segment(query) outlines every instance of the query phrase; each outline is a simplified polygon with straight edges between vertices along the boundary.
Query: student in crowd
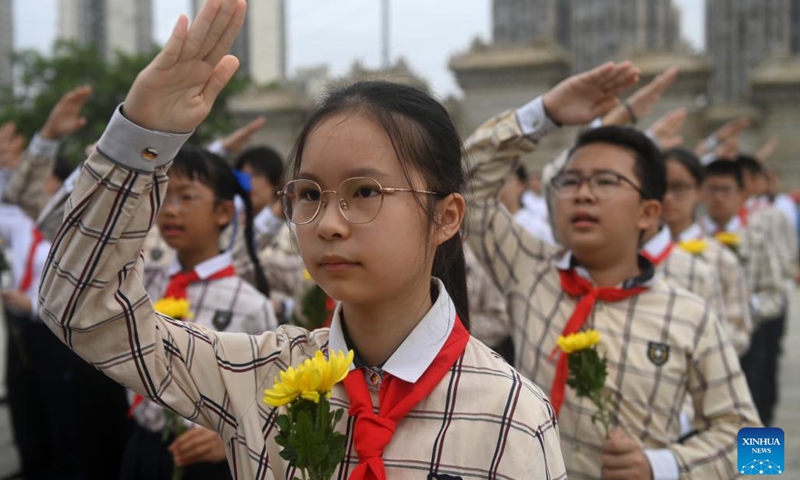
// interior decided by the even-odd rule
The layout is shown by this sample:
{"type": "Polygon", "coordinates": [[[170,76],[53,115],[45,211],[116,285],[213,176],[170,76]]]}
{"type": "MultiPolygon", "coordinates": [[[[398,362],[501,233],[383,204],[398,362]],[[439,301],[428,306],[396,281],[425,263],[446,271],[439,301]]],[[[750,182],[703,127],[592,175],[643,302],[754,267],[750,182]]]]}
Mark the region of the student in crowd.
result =
{"type": "Polygon", "coordinates": [[[673,149],[665,152],[667,179],[667,187],[663,203],[663,220],[669,228],[674,240],[680,248],[713,266],[721,287],[726,322],[729,334],[735,349],[740,356],[744,355],[748,350],[753,327],[751,316],[748,289],[744,270],[734,253],[712,236],[707,236],[698,223],[697,210],[700,203],[701,189],[704,173],[704,168],[697,157],[690,151],[683,149],[673,149]]]}
{"type": "Polygon", "coordinates": [[[726,244],[737,257],[745,272],[749,293],[749,300],[754,327],[748,351],[741,359],[741,364],[762,422],[768,426],[771,421],[773,403],[767,391],[767,373],[769,335],[778,324],[785,307],[785,297],[781,281],[781,270],[775,250],[766,240],[764,236],[742,213],[747,196],[740,163],[729,160],[715,160],[706,166],[702,189],[702,196],[707,215],[701,220],[701,226],[707,235],[714,235],[726,244]]]}
{"type": "MultiPolygon", "coordinates": [[[[472,165],[469,178],[477,186],[470,204],[469,242],[507,298],[517,356],[515,365],[526,376],[539,384],[551,386],[550,395],[558,414],[564,456],[570,478],[710,478],[735,476],[737,432],[743,427],[760,425],[725,326],[701,298],[655,277],[652,263],[638,254],[643,234],[658,223],[667,180],[661,152],[643,133],[624,127],[603,127],[583,132],[568,155],[568,162],[551,181],[556,235],[566,250],[555,249],[516,226],[507,211],[495,200],[503,180],[515,167],[519,156],[534,150],[537,141],[557,125],[583,124],[602,114],[580,116],[559,113],[564,97],[590,88],[581,76],[570,79],[519,109],[499,115],[483,125],[465,143],[472,165]],[[585,328],[596,328],[602,336],[598,350],[607,359],[609,371],[603,388],[612,395],[614,428],[606,438],[601,424],[591,421],[597,409],[566,386],[566,358],[555,354],[557,337],[585,328]],[[679,443],[681,410],[688,394],[696,413],[697,434],[679,443]]],[[[603,87],[613,89],[624,83],[630,72],[623,70],[603,87]]],[[[586,75],[614,68],[608,64],[586,75]]]]}
{"type": "MultiPolygon", "coordinates": [[[[247,214],[243,226],[247,245],[253,245],[252,208],[237,179],[222,159],[211,153],[197,148],[182,147],[169,168],[169,184],[156,220],[162,238],[176,253],[175,262],[166,268],[156,268],[146,265],[144,283],[150,299],[187,299],[190,313],[185,320],[217,332],[242,332],[254,335],[277,328],[278,323],[267,295],[266,281],[260,269],[254,269],[262,288],[258,290],[238,276],[231,252],[219,252],[219,237],[234,217],[234,195],[242,195],[247,214]]],[[[131,412],[137,424],[126,452],[121,479],[172,479],[175,466],[184,468],[183,479],[190,480],[232,478],[226,461],[225,444],[216,432],[184,421],[177,425],[164,420],[170,416],[161,406],[138,395],[131,395],[131,412]]],[[[250,247],[250,260],[257,263],[254,247],[250,247]]]]}
{"type": "Polygon", "coordinates": [[[244,0],[208,0],[190,29],[183,16],[160,55],[141,73],[98,144],[99,153],[87,160],[45,270],[41,296],[45,319],[59,337],[110,376],[197,423],[217,430],[226,444],[229,462],[237,478],[294,478],[298,473],[278,454],[274,410],[261,401],[279,371],[323,351],[355,350],[357,361],[344,383],[333,387],[332,405],[353,408],[356,416],[336,427],[348,436],[347,453],[336,474],[349,478],[492,476],[508,478],[565,478],[556,425],[546,396],[468,333],[469,318],[460,230],[465,210],[460,140],[443,106],[414,88],[380,82],[357,84],[332,94],[308,121],[298,139],[292,180],[282,190],[287,217],[296,224],[298,245],[311,275],[330,296],[340,300],[330,327],[310,332],[289,325],[257,336],[219,333],[192,323],[175,322],[156,313],[142,285],[139,250],[167,187],[166,168],[189,134],[162,132],[191,132],[206,117],[217,95],[236,70],[236,58],[225,55],[245,17],[244,0]],[[377,388],[367,388],[367,377],[380,385],[380,399],[395,398],[397,388],[410,389],[418,404],[407,403],[392,419],[383,415],[401,405],[380,404],[380,420],[368,421],[379,398],[377,388]],[[384,423],[393,432],[377,450],[363,451],[373,430],[384,423]]]}

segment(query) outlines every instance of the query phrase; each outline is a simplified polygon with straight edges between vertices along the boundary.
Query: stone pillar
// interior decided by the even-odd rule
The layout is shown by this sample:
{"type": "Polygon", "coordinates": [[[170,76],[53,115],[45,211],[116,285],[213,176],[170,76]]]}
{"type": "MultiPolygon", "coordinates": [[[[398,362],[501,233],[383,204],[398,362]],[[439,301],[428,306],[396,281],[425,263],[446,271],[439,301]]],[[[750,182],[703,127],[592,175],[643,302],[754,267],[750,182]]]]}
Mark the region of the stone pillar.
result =
{"type": "Polygon", "coordinates": [[[256,89],[250,90],[230,100],[229,107],[237,125],[242,125],[254,119],[260,115],[265,115],[267,119],[266,125],[258,131],[251,145],[263,144],[273,147],[287,159],[301,130],[303,125],[313,108],[313,102],[308,96],[292,88],[273,88],[271,89],[256,89]]]}
{"type": "MultiPolygon", "coordinates": [[[[506,110],[519,107],[546,91],[568,76],[571,67],[567,53],[549,42],[539,42],[527,45],[500,45],[486,46],[476,43],[470,51],[452,57],[449,65],[464,93],[460,109],[460,128],[462,135],[467,136],[477,127],[491,117],[506,110]]],[[[529,167],[539,169],[561,148],[569,145],[574,137],[574,129],[562,129],[545,138],[535,153],[524,160],[529,167]]]]}
{"type": "Polygon", "coordinates": [[[797,129],[800,124],[800,56],[774,60],[756,69],[751,78],[754,102],[762,110],[762,120],[759,130],[759,145],[764,143],[773,135],[779,135],[779,145],[769,162],[780,170],[784,189],[800,188],[800,136],[797,129]]]}

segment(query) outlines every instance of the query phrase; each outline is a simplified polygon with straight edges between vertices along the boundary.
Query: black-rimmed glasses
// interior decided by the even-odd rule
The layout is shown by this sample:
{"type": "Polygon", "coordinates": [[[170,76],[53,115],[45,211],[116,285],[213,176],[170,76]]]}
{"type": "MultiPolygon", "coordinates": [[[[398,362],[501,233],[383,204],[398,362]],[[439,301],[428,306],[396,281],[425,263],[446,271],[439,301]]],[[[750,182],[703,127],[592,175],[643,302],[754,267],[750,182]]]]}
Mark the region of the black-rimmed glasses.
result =
{"type": "Polygon", "coordinates": [[[650,197],[638,186],[633,181],[618,173],[610,171],[598,171],[587,176],[574,172],[564,172],[557,175],[550,181],[557,197],[565,199],[575,198],[584,182],[586,182],[592,195],[598,198],[606,198],[614,196],[619,190],[623,183],[627,184],[640,194],[642,198],[646,199],[650,197]]]}
{"type": "Polygon", "coordinates": [[[377,180],[367,177],[353,177],[343,181],[336,190],[324,190],[316,182],[306,179],[298,179],[287,183],[282,191],[278,192],[287,219],[293,223],[299,225],[308,224],[316,218],[322,207],[328,205],[323,194],[328,193],[336,196],[338,209],[346,220],[355,224],[363,224],[374,220],[380,211],[386,194],[399,193],[412,193],[430,195],[439,195],[436,192],[406,188],[395,188],[383,187],[377,180]]]}

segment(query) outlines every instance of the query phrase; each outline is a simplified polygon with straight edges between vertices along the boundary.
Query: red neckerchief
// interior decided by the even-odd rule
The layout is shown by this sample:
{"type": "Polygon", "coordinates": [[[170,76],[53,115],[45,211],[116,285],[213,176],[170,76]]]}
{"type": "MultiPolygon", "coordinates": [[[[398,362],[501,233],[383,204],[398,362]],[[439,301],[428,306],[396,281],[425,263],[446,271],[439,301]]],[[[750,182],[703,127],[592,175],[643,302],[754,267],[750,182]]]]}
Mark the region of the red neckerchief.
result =
{"type": "MultiPolygon", "coordinates": [[[[647,287],[642,286],[625,289],[606,287],[596,287],[588,280],[578,275],[574,268],[567,270],[560,270],[561,286],[564,292],[573,297],[581,297],[562,332],[563,337],[578,332],[591,313],[597,301],[610,302],[618,302],[646,291],[647,287]]],[[[568,358],[556,345],[551,354],[552,359],[558,353],[558,361],[550,395],[551,402],[557,416],[564,401],[566,382],[569,375],[568,358]]]]}
{"type": "Polygon", "coordinates": [[[385,466],[382,457],[383,452],[391,441],[398,423],[405,417],[412,408],[429,395],[463,354],[470,337],[470,335],[457,316],[453,329],[441,350],[421,377],[413,384],[387,374],[380,387],[379,402],[379,414],[374,414],[372,400],[364,376],[364,372],[359,368],[351,370],[343,382],[351,403],[349,414],[355,418],[353,442],[358,455],[359,463],[350,475],[349,480],[386,480],[385,466]]]}
{"type": "Polygon", "coordinates": [[[34,263],[36,251],[43,240],[43,236],[39,229],[34,227],[32,234],[32,238],[27,257],[26,259],[25,270],[20,282],[19,287],[19,292],[27,292],[32,285],[34,274],[34,263]]]}

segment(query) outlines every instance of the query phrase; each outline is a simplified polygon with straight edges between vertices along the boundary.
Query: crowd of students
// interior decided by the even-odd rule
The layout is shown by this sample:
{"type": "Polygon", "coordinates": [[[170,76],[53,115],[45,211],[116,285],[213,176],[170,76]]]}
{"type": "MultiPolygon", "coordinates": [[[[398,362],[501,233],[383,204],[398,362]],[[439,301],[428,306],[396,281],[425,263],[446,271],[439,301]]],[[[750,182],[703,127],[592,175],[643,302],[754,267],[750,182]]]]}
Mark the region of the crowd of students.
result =
{"type": "Polygon", "coordinates": [[[316,354],[353,350],[356,359],[349,375],[365,378],[334,386],[331,405],[353,409],[337,428],[348,437],[346,454],[334,478],[679,479],[736,478],[737,431],[772,423],[777,402],[780,349],[798,263],[796,207],[777,194],[776,175],[764,165],[765,153],[750,157],[737,150],[743,122],[727,124],[693,150],[681,146],[680,130],[687,112],[676,110],[642,131],[635,124],[651,110],[679,73],[672,68],[619,102],[638,81],[638,70],[628,62],[609,63],[569,78],[524,105],[491,118],[462,142],[443,106],[418,89],[386,82],[358,82],[331,92],[304,125],[286,168],[280,154],[265,146],[247,147],[263,118],[204,148],[187,144],[239,64],[227,52],[244,20],[245,0],[208,0],[192,25],[182,16],[161,53],[141,72],[85,162],[73,171],[58,156],[59,140],[85,126],[79,111],[93,92],[82,86],[64,95],[26,149],[11,124],[0,128],[0,229],[13,275],[2,296],[9,336],[7,392],[24,479],[74,478],[185,479],[296,478],[295,468],[280,456],[274,410],[260,400],[280,371],[316,354]],[[608,373],[603,388],[611,399],[612,428],[608,435],[595,420],[596,406],[565,385],[566,357],[555,355],[558,337],[590,328],[599,331],[608,373]],[[527,173],[519,160],[550,132],[569,124],[587,127],[539,173],[527,173]],[[307,292],[321,287],[324,321],[311,323],[307,292]],[[400,390],[415,398],[408,412],[395,413],[400,390]],[[363,414],[365,400],[370,398],[380,422],[363,414]]]}

